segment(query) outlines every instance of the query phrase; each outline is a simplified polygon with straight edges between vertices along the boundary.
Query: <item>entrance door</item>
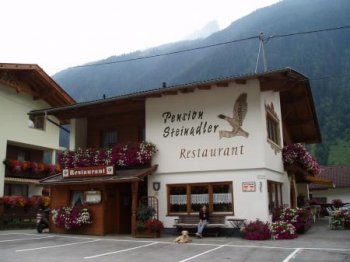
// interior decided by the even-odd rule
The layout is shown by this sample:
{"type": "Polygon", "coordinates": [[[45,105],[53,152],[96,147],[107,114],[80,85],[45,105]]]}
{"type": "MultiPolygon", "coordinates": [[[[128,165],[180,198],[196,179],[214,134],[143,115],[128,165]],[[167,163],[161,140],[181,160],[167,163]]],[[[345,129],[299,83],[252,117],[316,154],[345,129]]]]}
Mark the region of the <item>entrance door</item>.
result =
{"type": "Polygon", "coordinates": [[[114,187],[106,189],[107,193],[105,203],[106,203],[105,208],[105,213],[106,229],[106,233],[111,233],[116,234],[114,233],[119,233],[118,226],[120,219],[119,220],[119,215],[117,211],[117,200],[119,196],[119,192],[118,188],[114,187]]]}
{"type": "Polygon", "coordinates": [[[126,183],[124,184],[120,184],[119,191],[118,207],[120,220],[119,221],[119,233],[126,234],[130,234],[131,232],[131,183],[126,183]]]}

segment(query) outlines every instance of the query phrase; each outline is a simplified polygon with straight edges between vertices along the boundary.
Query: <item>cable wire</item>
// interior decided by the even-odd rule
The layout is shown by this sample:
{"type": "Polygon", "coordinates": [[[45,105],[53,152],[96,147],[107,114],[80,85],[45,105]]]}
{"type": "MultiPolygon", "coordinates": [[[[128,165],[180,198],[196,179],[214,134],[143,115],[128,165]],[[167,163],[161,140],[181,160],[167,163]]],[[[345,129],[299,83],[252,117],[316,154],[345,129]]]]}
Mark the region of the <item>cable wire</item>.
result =
{"type": "Polygon", "coordinates": [[[71,67],[70,68],[90,67],[93,66],[107,65],[111,64],[128,62],[146,59],[159,57],[162,56],[166,56],[176,54],[193,51],[210,48],[218,46],[230,44],[259,38],[259,36],[252,36],[250,37],[224,42],[214,44],[203,46],[187,49],[180,50],[166,53],[157,54],[148,56],[144,56],[136,58],[127,59],[108,62],[89,64],[82,65],[71,67]]]}
{"type": "MultiPolygon", "coordinates": [[[[259,39],[259,35],[255,36],[252,36],[244,38],[214,44],[202,46],[170,52],[146,56],[121,60],[112,61],[108,62],[94,63],[75,66],[68,68],[71,69],[99,66],[106,65],[121,63],[136,61],[146,59],[154,58],[163,56],[167,56],[181,53],[190,52],[210,48],[224,45],[236,43],[250,40],[255,39],[259,39]]],[[[297,32],[285,34],[273,35],[268,37],[264,39],[265,43],[272,39],[300,35],[310,34],[323,32],[339,30],[350,29],[350,26],[342,26],[338,27],[328,28],[323,29],[313,30],[301,32],[297,32]]]]}

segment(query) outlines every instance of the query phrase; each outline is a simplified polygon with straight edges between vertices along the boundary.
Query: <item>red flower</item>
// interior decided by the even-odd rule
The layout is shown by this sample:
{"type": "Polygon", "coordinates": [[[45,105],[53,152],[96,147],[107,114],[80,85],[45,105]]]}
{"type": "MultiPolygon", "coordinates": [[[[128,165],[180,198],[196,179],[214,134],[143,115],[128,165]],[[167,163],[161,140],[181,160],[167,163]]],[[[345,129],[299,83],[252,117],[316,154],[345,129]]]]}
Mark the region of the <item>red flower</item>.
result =
{"type": "Polygon", "coordinates": [[[152,219],[145,222],[146,229],[147,228],[152,232],[159,232],[164,229],[164,225],[163,225],[162,221],[156,219],[152,219]]]}

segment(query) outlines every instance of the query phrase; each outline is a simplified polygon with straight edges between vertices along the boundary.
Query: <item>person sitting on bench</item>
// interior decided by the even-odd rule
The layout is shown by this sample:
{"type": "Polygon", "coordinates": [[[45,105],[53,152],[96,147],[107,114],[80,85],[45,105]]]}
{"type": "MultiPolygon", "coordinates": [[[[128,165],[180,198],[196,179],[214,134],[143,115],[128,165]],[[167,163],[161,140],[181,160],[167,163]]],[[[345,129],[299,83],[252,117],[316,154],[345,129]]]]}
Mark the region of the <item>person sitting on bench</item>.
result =
{"type": "Polygon", "coordinates": [[[197,226],[197,230],[196,235],[197,237],[202,238],[202,235],[203,231],[209,220],[209,213],[206,206],[204,205],[203,205],[199,212],[199,222],[197,226]]]}

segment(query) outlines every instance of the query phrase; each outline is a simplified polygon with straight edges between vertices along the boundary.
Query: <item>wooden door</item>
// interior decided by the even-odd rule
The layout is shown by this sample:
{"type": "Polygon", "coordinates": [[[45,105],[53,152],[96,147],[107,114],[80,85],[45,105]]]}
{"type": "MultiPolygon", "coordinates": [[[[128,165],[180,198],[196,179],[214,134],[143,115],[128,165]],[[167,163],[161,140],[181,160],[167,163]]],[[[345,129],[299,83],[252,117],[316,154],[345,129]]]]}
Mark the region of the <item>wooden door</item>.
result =
{"type": "Polygon", "coordinates": [[[129,183],[124,183],[126,184],[121,184],[120,189],[120,195],[118,203],[119,205],[118,207],[120,220],[119,227],[119,233],[124,234],[130,234],[131,232],[131,184],[129,183]]]}

